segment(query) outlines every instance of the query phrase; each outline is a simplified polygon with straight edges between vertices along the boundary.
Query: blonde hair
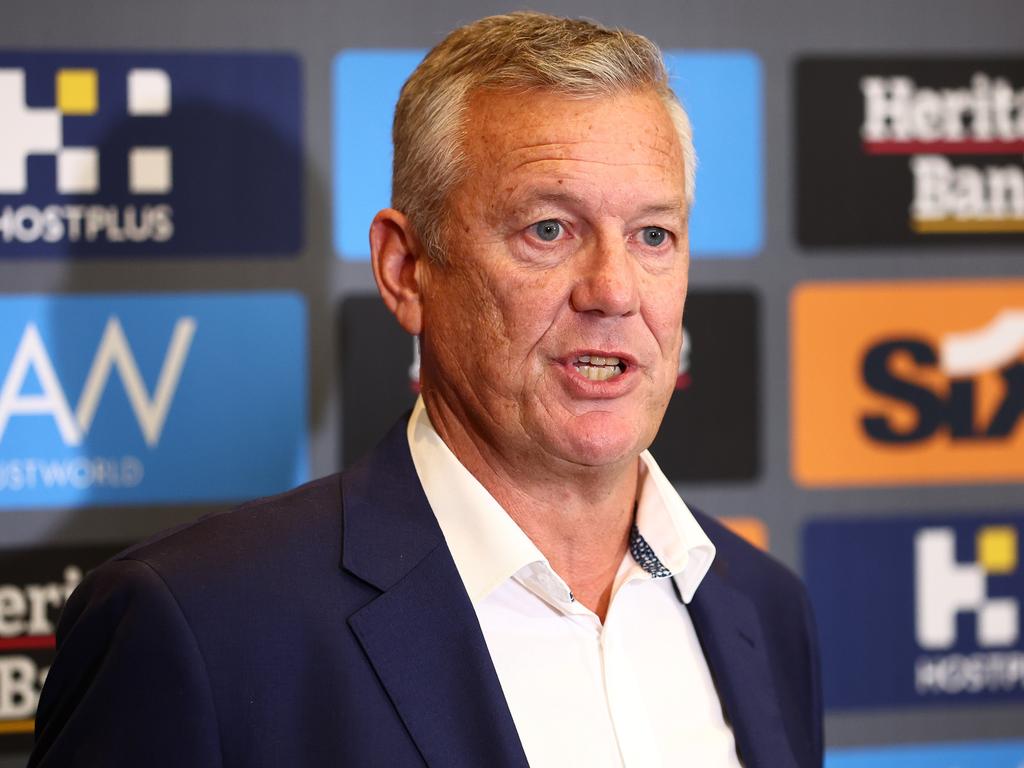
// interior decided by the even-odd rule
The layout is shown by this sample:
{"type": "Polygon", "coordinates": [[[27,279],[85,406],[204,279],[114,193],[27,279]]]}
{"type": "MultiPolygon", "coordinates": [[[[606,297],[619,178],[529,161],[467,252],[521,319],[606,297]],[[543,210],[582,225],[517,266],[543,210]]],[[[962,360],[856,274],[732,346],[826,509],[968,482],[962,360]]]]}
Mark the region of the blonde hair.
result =
{"type": "Polygon", "coordinates": [[[605,28],[589,21],[561,18],[531,11],[488,17],[454,30],[426,56],[403,86],[393,120],[393,149],[392,206],[405,214],[430,256],[442,261],[446,197],[465,175],[465,127],[471,95],[484,88],[508,91],[539,89],[574,98],[585,99],[651,89],[662,100],[679,136],[684,164],[686,203],[693,204],[696,161],[689,118],[668,84],[668,78],[659,48],[647,38],[626,30],[605,28]]]}

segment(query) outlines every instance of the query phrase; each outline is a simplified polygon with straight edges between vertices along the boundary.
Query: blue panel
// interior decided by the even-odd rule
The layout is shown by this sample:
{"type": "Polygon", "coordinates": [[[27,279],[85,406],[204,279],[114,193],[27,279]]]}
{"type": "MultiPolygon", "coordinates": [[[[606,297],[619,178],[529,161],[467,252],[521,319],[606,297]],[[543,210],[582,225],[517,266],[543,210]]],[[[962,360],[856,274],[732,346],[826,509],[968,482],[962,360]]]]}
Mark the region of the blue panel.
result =
{"type": "MultiPolygon", "coordinates": [[[[691,223],[691,252],[694,257],[749,257],[757,254],[763,242],[763,193],[761,65],[757,57],[745,51],[665,53],[674,88],[679,88],[693,121],[698,158],[697,200],[691,223]]],[[[334,60],[334,240],[336,253],[343,259],[364,260],[369,257],[367,230],[375,213],[390,203],[391,155],[391,122],[401,86],[424,55],[424,51],[346,50],[334,60]]]]}
{"type": "Polygon", "coordinates": [[[751,53],[735,51],[679,52],[670,50],[665,56],[671,84],[691,118],[698,161],[695,205],[692,214],[690,234],[692,254],[699,257],[753,256],[761,249],[763,240],[762,81],[760,60],[751,53]]]}
{"type": "Polygon", "coordinates": [[[281,491],[308,479],[306,309],[300,296],[285,293],[185,294],[0,297],[0,508],[234,500],[281,491]]]}
{"type": "Polygon", "coordinates": [[[364,259],[369,258],[368,237],[369,225],[378,210],[390,205],[392,152],[391,127],[394,110],[402,86],[424,55],[423,51],[352,50],[343,52],[335,58],[333,72],[334,108],[334,240],[336,253],[347,258],[364,259]]]}
{"type": "Polygon", "coordinates": [[[1024,698],[1024,638],[1021,605],[1024,600],[1024,576],[1020,547],[1024,518],[1020,513],[984,514],[976,512],[960,515],[824,520],[813,521],[805,527],[803,545],[804,574],[814,608],[821,640],[825,707],[832,709],[903,706],[958,705],[1024,698]],[[996,534],[1002,543],[996,550],[1003,566],[987,569],[979,542],[987,534],[996,534]],[[936,535],[949,545],[945,553],[920,547],[926,539],[934,543],[936,535]],[[936,640],[933,629],[936,615],[949,634],[936,640]]]}
{"type": "Polygon", "coordinates": [[[292,254],[301,248],[303,155],[301,118],[302,84],[299,63],[295,56],[279,54],[49,52],[45,53],[0,53],[0,142],[12,151],[0,154],[0,256],[116,256],[167,255],[199,257],[221,254],[292,254]],[[93,114],[61,113],[56,84],[59,71],[66,69],[91,70],[98,84],[98,101],[93,114]],[[96,154],[96,173],[71,174],[78,183],[61,186],[58,156],[66,150],[96,154]],[[166,170],[154,187],[152,173],[134,177],[148,179],[146,184],[133,183],[131,158],[155,148],[166,158],[166,170]],[[148,111],[133,107],[130,84],[138,82],[148,79],[148,111]],[[32,147],[23,146],[27,128],[42,144],[32,147]],[[54,124],[60,135],[58,147],[46,138],[54,124]],[[20,188],[9,179],[27,172],[27,185],[20,188]],[[82,187],[81,179],[92,175],[96,178],[82,187]]]}
{"type": "Polygon", "coordinates": [[[994,741],[990,742],[973,742],[958,744],[941,744],[913,745],[883,748],[834,749],[828,751],[825,761],[825,768],[1019,768],[1024,762],[1024,741],[994,741]]]}

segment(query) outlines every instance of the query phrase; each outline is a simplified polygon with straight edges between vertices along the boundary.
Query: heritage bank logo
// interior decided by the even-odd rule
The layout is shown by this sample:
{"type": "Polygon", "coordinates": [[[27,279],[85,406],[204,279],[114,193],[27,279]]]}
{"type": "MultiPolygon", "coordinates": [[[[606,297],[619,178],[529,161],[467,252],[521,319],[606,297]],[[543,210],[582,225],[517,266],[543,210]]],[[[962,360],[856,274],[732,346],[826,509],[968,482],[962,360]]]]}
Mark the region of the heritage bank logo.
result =
{"type": "MultiPolygon", "coordinates": [[[[757,476],[760,464],[760,425],[758,329],[759,307],[756,294],[748,291],[692,291],[688,294],[684,316],[684,341],[680,353],[675,390],[651,451],[668,478],[678,481],[747,481],[757,476]]],[[[374,446],[401,415],[414,404],[419,388],[420,354],[418,343],[402,330],[376,295],[346,297],[339,316],[341,346],[340,385],[343,395],[342,452],[345,465],[351,465],[374,446]]],[[[766,536],[753,532],[750,537],[764,543],[766,536]]]]}
{"type": "Polygon", "coordinates": [[[915,59],[859,60],[806,59],[798,64],[799,183],[800,240],[809,245],[895,243],[933,244],[943,240],[1020,240],[1024,233],[1024,60],[915,59]]]}
{"type": "Polygon", "coordinates": [[[964,702],[969,700],[1024,699],[1024,643],[1021,630],[1021,605],[1024,589],[1020,534],[1024,517],[1015,515],[964,514],[946,518],[908,518],[817,520],[806,526],[804,541],[804,571],[821,630],[826,706],[838,708],[964,702]]]}
{"type": "Polygon", "coordinates": [[[299,249],[301,229],[300,73],[295,57],[273,54],[0,53],[0,256],[261,253],[290,253],[299,249]]]}
{"type": "Polygon", "coordinates": [[[809,283],[797,288],[791,299],[792,402],[792,469],[796,480],[805,486],[1007,482],[1024,480],[1024,280],[835,283],[809,283]]]}
{"type": "Polygon", "coordinates": [[[0,754],[26,752],[31,748],[35,714],[41,689],[54,656],[56,627],[60,611],[87,571],[120,551],[124,546],[112,545],[103,547],[0,550],[0,683],[0,754]]]}
{"type": "Polygon", "coordinates": [[[72,297],[39,296],[0,298],[0,508],[231,500],[281,491],[307,479],[305,311],[302,301],[290,294],[167,294],[72,297]]]}
{"type": "MultiPolygon", "coordinates": [[[[698,162],[695,202],[689,226],[691,254],[694,258],[748,258],[758,255],[763,241],[762,76],[760,59],[750,51],[713,50],[664,52],[671,85],[680,96],[692,121],[698,162]]],[[[334,171],[334,242],[337,255],[345,260],[366,260],[369,256],[367,237],[368,226],[378,210],[390,205],[392,160],[391,125],[401,86],[426,54],[424,50],[355,50],[344,50],[335,57],[333,71],[334,171]]]]}

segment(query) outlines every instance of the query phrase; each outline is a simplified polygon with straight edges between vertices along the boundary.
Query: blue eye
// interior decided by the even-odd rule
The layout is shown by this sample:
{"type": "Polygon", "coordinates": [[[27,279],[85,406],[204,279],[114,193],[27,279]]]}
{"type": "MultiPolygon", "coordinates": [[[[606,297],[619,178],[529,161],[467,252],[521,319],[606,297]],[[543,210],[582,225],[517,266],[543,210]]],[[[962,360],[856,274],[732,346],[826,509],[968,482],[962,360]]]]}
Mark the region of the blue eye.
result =
{"type": "Polygon", "coordinates": [[[562,231],[562,225],[557,220],[544,220],[533,225],[534,232],[538,238],[544,241],[553,241],[558,238],[562,231]]]}
{"type": "Polygon", "coordinates": [[[649,246],[656,247],[662,245],[668,237],[667,231],[659,227],[652,226],[643,228],[642,232],[642,236],[644,244],[649,246]]]}

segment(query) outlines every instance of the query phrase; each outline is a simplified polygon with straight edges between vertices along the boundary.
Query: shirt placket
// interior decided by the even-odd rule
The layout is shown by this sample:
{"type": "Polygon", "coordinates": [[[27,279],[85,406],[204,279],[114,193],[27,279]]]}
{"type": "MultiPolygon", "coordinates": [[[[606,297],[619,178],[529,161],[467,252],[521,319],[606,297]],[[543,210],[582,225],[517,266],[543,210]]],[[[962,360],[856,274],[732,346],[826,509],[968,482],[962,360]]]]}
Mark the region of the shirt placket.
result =
{"type": "Polygon", "coordinates": [[[655,736],[650,725],[644,696],[647,685],[657,685],[658,681],[637,679],[630,657],[634,654],[644,652],[643,644],[636,641],[643,636],[624,624],[624,619],[619,618],[624,612],[615,610],[624,601],[629,600],[633,590],[644,587],[643,581],[650,581],[650,577],[643,574],[625,583],[614,597],[601,632],[601,652],[607,702],[624,768],[643,768],[663,765],[655,736]]]}

